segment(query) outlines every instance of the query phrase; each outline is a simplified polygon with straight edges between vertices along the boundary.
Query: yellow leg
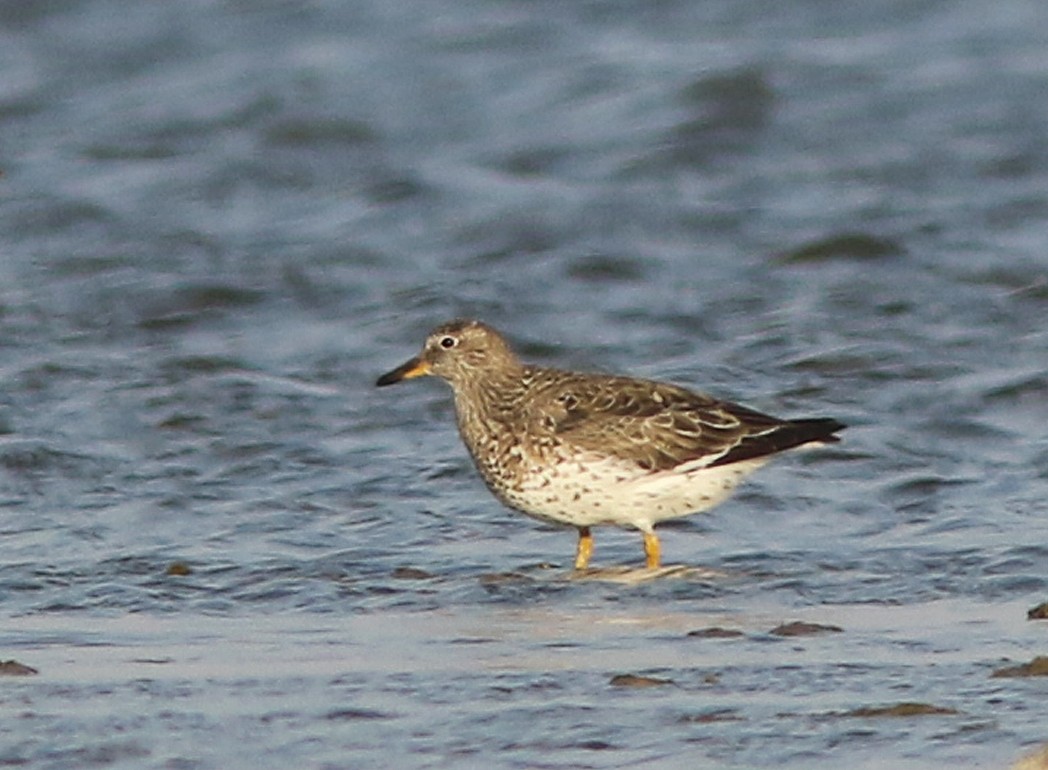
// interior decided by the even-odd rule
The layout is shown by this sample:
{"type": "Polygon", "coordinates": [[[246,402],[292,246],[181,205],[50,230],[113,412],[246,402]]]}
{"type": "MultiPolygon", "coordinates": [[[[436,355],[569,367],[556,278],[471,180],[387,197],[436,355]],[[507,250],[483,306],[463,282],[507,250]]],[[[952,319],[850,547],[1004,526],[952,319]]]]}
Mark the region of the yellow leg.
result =
{"type": "Polygon", "coordinates": [[[644,542],[644,547],[646,558],[646,565],[648,569],[656,569],[660,566],[661,560],[661,549],[659,540],[656,534],[653,532],[643,532],[644,542]]]}
{"type": "Polygon", "coordinates": [[[587,568],[593,549],[593,538],[589,527],[580,527],[575,563],[575,570],[582,570],[587,568]]]}

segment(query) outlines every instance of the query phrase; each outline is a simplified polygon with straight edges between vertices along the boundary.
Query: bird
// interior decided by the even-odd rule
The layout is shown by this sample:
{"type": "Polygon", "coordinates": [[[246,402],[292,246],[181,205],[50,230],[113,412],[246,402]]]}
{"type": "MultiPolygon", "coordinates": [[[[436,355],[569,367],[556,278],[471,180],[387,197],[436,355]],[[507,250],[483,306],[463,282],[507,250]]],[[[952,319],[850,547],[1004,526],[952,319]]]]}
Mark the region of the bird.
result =
{"type": "Polygon", "coordinates": [[[705,511],[726,500],[741,480],[776,455],[799,446],[833,444],[846,426],[833,418],[781,419],[708,394],[649,379],[562,370],[521,362],[503,335],[478,319],[456,319],[438,326],[427,335],[420,354],[380,376],[375,384],[380,387],[428,375],[444,380],[452,389],[458,431],[480,475],[495,497],[510,508],[547,523],[576,528],[578,535],[574,564],[576,571],[588,570],[594,546],[592,529],[603,524],[635,529],[642,533],[646,567],[651,571],[661,566],[661,544],[654,528],[658,523],[705,511]]]}

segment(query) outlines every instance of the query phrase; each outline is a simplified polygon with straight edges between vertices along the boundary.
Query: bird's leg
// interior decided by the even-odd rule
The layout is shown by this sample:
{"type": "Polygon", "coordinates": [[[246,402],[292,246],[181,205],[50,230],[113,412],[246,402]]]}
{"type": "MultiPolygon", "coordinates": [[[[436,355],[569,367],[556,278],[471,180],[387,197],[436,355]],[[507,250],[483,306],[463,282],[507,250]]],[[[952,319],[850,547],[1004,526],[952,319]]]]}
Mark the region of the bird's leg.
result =
{"type": "Polygon", "coordinates": [[[659,540],[654,531],[649,532],[643,532],[644,543],[644,547],[646,558],[646,565],[648,569],[655,569],[659,568],[661,561],[661,549],[659,540]]]}
{"type": "Polygon", "coordinates": [[[589,527],[579,527],[578,530],[579,535],[575,562],[574,566],[576,570],[582,570],[587,568],[593,549],[593,538],[589,527]]]}

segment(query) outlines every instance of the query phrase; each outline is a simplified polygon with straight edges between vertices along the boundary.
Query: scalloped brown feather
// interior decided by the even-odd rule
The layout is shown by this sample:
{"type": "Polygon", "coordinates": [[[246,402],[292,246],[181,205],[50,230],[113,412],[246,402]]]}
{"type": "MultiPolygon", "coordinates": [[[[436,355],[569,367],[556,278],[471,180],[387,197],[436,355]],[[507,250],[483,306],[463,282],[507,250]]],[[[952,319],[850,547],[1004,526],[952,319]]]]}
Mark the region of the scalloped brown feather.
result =
{"type": "Polygon", "coordinates": [[[614,455],[633,462],[645,470],[662,471],[707,458],[709,467],[766,456],[808,443],[838,441],[834,434],[845,426],[833,419],[782,420],[705,394],[650,380],[580,374],[528,367],[535,389],[541,394],[531,406],[552,420],[552,430],[559,440],[582,449],[614,455]]]}

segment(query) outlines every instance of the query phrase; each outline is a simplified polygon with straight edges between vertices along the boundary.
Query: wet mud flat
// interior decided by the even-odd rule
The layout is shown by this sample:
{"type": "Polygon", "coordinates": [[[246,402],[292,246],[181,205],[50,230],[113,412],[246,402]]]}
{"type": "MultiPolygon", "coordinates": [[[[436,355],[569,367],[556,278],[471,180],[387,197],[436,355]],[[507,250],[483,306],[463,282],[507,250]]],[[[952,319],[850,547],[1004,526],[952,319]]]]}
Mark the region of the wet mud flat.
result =
{"type": "MultiPolygon", "coordinates": [[[[40,672],[4,680],[0,695],[8,712],[0,760],[23,767],[59,767],[81,762],[108,767],[279,767],[308,758],[316,767],[465,767],[480,761],[491,767],[692,767],[859,767],[1005,767],[1042,736],[1048,709],[1040,695],[1047,680],[1020,676],[1044,671],[1031,651],[1043,646],[1044,629],[1024,617],[1030,602],[979,604],[953,599],[910,605],[838,605],[784,610],[755,592],[729,604],[672,597],[691,579],[683,575],[623,586],[625,568],[609,570],[615,581],[594,592],[593,575],[579,583],[568,571],[521,569],[494,586],[502,599],[478,605],[452,601],[440,608],[207,617],[53,615],[10,619],[0,635],[0,646],[40,672]],[[521,597],[536,585],[559,592],[521,597]]],[[[481,579],[400,574],[391,580],[428,583],[438,591],[471,590],[481,579]]]]}

